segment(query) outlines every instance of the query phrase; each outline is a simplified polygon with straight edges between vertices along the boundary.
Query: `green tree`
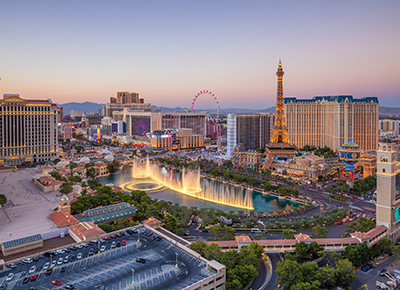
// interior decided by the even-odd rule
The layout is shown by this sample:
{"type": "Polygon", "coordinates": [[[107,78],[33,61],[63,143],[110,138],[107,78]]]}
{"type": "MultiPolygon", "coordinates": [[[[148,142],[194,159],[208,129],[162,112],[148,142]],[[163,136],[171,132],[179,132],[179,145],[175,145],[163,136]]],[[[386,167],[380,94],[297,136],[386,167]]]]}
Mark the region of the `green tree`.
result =
{"type": "Polygon", "coordinates": [[[92,179],[88,181],[88,184],[91,189],[94,190],[98,187],[100,187],[102,184],[96,179],[92,179]]]}
{"type": "Polygon", "coordinates": [[[94,167],[90,167],[86,169],[86,174],[88,178],[94,178],[96,174],[95,169],[94,167]]]}
{"type": "Polygon", "coordinates": [[[290,229],[285,229],[284,231],[283,229],[282,235],[282,239],[295,239],[294,234],[294,232],[290,229]]]}
{"type": "Polygon", "coordinates": [[[221,254],[221,250],[217,244],[213,243],[211,245],[207,246],[207,247],[204,254],[205,258],[209,260],[218,260],[221,254]]]}
{"type": "Polygon", "coordinates": [[[325,247],[319,246],[320,245],[316,242],[313,242],[308,245],[308,254],[314,259],[319,257],[322,256],[324,248],[325,247]]]}
{"type": "Polygon", "coordinates": [[[393,261],[396,261],[400,259],[400,245],[395,245],[397,246],[393,247],[392,251],[393,257],[393,261]]]}
{"type": "Polygon", "coordinates": [[[218,224],[216,225],[210,226],[209,230],[209,234],[210,233],[214,235],[215,235],[215,240],[217,240],[217,241],[221,239],[221,233],[223,229],[222,228],[220,224],[218,224]]]}
{"type": "Polygon", "coordinates": [[[206,254],[205,253],[205,249],[206,251],[207,245],[202,241],[196,241],[194,242],[190,245],[190,246],[192,250],[202,255],[206,254]]]}
{"type": "Polygon", "coordinates": [[[224,179],[228,179],[228,180],[232,178],[232,174],[227,170],[224,170],[222,175],[224,179]]]}
{"type": "Polygon", "coordinates": [[[112,162],[107,165],[108,169],[110,173],[114,173],[118,171],[120,167],[120,162],[116,160],[113,160],[112,162]]]}
{"type": "Polygon", "coordinates": [[[360,266],[371,259],[371,252],[366,243],[361,243],[357,245],[351,245],[346,247],[344,253],[343,252],[343,257],[347,259],[356,267],[360,266]]]}
{"type": "Polygon", "coordinates": [[[327,266],[320,268],[320,269],[322,280],[325,283],[326,287],[330,287],[328,288],[335,286],[337,281],[336,271],[328,266],[327,266]]]}
{"type": "Polygon", "coordinates": [[[309,255],[308,250],[308,246],[305,242],[301,241],[301,242],[295,244],[295,248],[294,253],[297,261],[298,260],[303,260],[307,258],[308,258],[309,255]]]}
{"type": "Polygon", "coordinates": [[[164,228],[174,233],[177,233],[177,218],[170,214],[167,214],[164,219],[163,222],[165,223],[164,228]]]}
{"type": "Polygon", "coordinates": [[[225,233],[225,236],[224,234],[223,239],[228,240],[234,240],[235,238],[235,233],[232,227],[225,225],[223,229],[225,233]]]}
{"type": "Polygon", "coordinates": [[[296,261],[292,260],[285,260],[282,262],[278,262],[277,265],[276,274],[278,275],[277,282],[279,284],[283,285],[283,289],[288,290],[290,290],[292,286],[303,281],[303,275],[302,268],[296,261]]]}
{"type": "Polygon", "coordinates": [[[386,238],[382,238],[374,247],[376,251],[380,254],[385,253],[392,253],[393,247],[390,239],[386,238]]]}
{"type": "Polygon", "coordinates": [[[346,225],[347,229],[346,228],[346,233],[353,233],[357,231],[360,232],[366,232],[372,229],[376,226],[376,222],[368,219],[364,217],[360,217],[358,220],[358,222],[351,222],[351,223],[346,225]]]}
{"type": "Polygon", "coordinates": [[[341,283],[344,286],[350,286],[353,282],[356,277],[355,271],[355,267],[353,265],[348,259],[343,259],[345,260],[338,260],[336,263],[336,275],[337,281],[341,283]]]}
{"type": "Polygon", "coordinates": [[[69,182],[64,182],[62,186],[61,187],[60,191],[62,194],[66,194],[72,192],[73,190],[72,184],[69,182]]]}
{"type": "Polygon", "coordinates": [[[321,225],[317,225],[312,228],[312,233],[310,237],[313,238],[326,238],[328,233],[328,230],[326,228],[319,226],[321,225]]]}
{"type": "Polygon", "coordinates": [[[7,203],[7,198],[4,194],[0,194],[0,205],[2,206],[7,203]]]}

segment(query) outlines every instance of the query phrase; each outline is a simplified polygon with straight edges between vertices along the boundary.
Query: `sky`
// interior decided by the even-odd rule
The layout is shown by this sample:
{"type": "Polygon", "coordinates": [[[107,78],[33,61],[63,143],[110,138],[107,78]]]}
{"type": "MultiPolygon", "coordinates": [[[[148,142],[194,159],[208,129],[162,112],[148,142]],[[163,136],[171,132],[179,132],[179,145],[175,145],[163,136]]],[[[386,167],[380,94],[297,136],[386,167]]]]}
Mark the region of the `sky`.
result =
{"type": "MultiPolygon", "coordinates": [[[[338,0],[334,1],[198,0],[171,1],[118,0],[38,1],[0,0],[0,93],[18,93],[25,99],[51,99],[57,103],[90,101],[104,104],[119,91],[138,92],[145,101],[159,106],[190,107],[195,94],[203,90],[209,90],[216,96],[221,108],[267,108],[275,105],[276,91],[276,71],[280,57],[284,70],[284,95],[299,98],[311,98],[318,95],[352,95],[357,98],[377,96],[382,106],[400,107],[400,1],[338,0]]],[[[213,99],[204,95],[195,104],[195,108],[214,107],[213,99]]]]}

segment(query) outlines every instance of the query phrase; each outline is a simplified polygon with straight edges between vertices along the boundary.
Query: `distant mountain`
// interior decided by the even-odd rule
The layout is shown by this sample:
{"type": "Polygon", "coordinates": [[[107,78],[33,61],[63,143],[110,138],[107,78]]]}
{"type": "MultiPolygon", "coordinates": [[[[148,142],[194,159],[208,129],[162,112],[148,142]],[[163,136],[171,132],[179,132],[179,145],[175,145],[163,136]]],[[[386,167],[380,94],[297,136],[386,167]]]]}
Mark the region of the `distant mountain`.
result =
{"type": "Polygon", "coordinates": [[[98,112],[98,111],[100,108],[101,107],[105,105],[106,104],[101,104],[90,102],[76,103],[78,102],[68,102],[70,103],[58,104],[58,105],[62,107],[63,107],[63,113],[68,115],[71,110],[87,112],[98,112]]]}
{"type": "MultiPolygon", "coordinates": [[[[91,102],[78,103],[76,102],[69,102],[71,103],[59,104],[59,106],[63,106],[64,114],[68,114],[71,110],[89,112],[97,112],[100,108],[106,104],[102,104],[91,102]]],[[[241,114],[264,113],[275,113],[275,107],[269,107],[261,110],[241,108],[231,108],[227,109],[223,108],[220,108],[220,115],[225,115],[229,113],[241,114]]],[[[395,108],[380,106],[379,109],[379,115],[390,115],[395,116],[400,115],[400,108],[395,108]]],[[[160,106],[151,105],[153,112],[155,108],[160,108],[162,113],[163,112],[187,111],[191,111],[191,108],[185,107],[177,107],[173,108],[160,106]]],[[[212,114],[216,114],[216,107],[211,109],[199,109],[195,111],[207,111],[212,114]]]]}
{"type": "Polygon", "coordinates": [[[396,108],[386,107],[380,106],[379,109],[379,114],[382,115],[388,115],[395,116],[400,115],[400,108],[396,108]]]}

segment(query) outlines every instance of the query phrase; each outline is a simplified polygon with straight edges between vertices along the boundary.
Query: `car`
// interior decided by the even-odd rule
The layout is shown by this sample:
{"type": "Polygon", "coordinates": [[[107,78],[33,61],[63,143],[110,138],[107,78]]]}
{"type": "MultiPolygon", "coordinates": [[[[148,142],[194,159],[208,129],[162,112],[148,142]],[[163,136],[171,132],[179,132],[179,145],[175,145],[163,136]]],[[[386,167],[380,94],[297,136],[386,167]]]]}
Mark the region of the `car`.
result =
{"type": "Polygon", "coordinates": [[[160,237],[159,235],[156,240],[157,241],[161,241],[162,239],[161,235],[160,237]]]}
{"type": "Polygon", "coordinates": [[[24,263],[29,264],[33,262],[33,259],[31,258],[27,258],[21,261],[24,263]]]}
{"type": "Polygon", "coordinates": [[[46,262],[43,267],[43,270],[47,270],[50,266],[50,262],[46,262]]]}
{"type": "Polygon", "coordinates": [[[30,281],[30,277],[24,277],[22,281],[23,284],[25,284],[29,282],[30,281]]]}
{"type": "Polygon", "coordinates": [[[34,256],[33,259],[33,261],[38,261],[39,260],[39,256],[34,256]]]}
{"type": "Polygon", "coordinates": [[[132,233],[134,232],[130,229],[129,228],[126,232],[130,235],[134,234],[132,233]]]}
{"type": "Polygon", "coordinates": [[[126,240],[123,240],[122,242],[122,246],[126,246],[126,240]]]}
{"type": "Polygon", "coordinates": [[[17,263],[10,263],[6,265],[8,268],[13,269],[17,267],[18,266],[17,263]]]}
{"type": "Polygon", "coordinates": [[[83,247],[83,245],[82,244],[78,244],[76,247],[79,249],[82,249],[83,247]]]}
{"type": "Polygon", "coordinates": [[[9,273],[6,277],[5,281],[7,282],[11,281],[14,277],[15,276],[14,273],[9,273]]]}
{"type": "Polygon", "coordinates": [[[159,237],[155,235],[154,235],[152,239],[153,240],[155,240],[159,237]]]}
{"type": "Polygon", "coordinates": [[[65,272],[66,271],[66,267],[64,266],[60,268],[60,272],[65,272]]]}
{"type": "Polygon", "coordinates": [[[63,258],[59,258],[58,262],[57,260],[57,265],[62,265],[64,260],[63,258]]]}
{"type": "Polygon", "coordinates": [[[94,254],[94,252],[93,248],[91,248],[88,254],[90,256],[94,254]]]}
{"type": "Polygon", "coordinates": [[[139,232],[135,229],[132,229],[132,232],[135,234],[139,232]]]}
{"type": "Polygon", "coordinates": [[[79,253],[77,256],[77,260],[78,260],[82,259],[83,255],[82,257],[82,253],[79,253]]]}
{"type": "Polygon", "coordinates": [[[368,272],[372,267],[373,269],[373,265],[369,263],[367,263],[361,267],[361,270],[364,272],[368,272]]]}
{"type": "Polygon", "coordinates": [[[122,237],[122,233],[120,232],[119,231],[116,235],[116,237],[122,237]]]}
{"type": "Polygon", "coordinates": [[[52,283],[50,284],[58,286],[62,285],[62,282],[56,279],[50,282],[52,283]]]}
{"type": "Polygon", "coordinates": [[[74,285],[72,284],[67,284],[63,287],[66,289],[74,289],[74,285]]]}
{"type": "Polygon", "coordinates": [[[83,247],[88,247],[89,246],[88,243],[83,243],[83,245],[82,243],[83,247]]]}
{"type": "Polygon", "coordinates": [[[111,237],[107,236],[102,239],[106,240],[110,240],[110,238],[111,237]]]}
{"type": "Polygon", "coordinates": [[[115,241],[113,241],[110,248],[113,249],[117,246],[116,245],[115,241]]]}
{"type": "Polygon", "coordinates": [[[66,251],[63,249],[58,249],[60,250],[55,251],[60,254],[64,254],[66,251]]]}
{"type": "Polygon", "coordinates": [[[29,280],[34,281],[37,279],[38,275],[37,273],[33,275],[29,278],[31,279],[29,280]]]}
{"type": "Polygon", "coordinates": [[[138,258],[137,257],[136,262],[144,264],[145,262],[146,264],[146,260],[142,258],[138,258]]]}
{"type": "Polygon", "coordinates": [[[102,252],[104,252],[106,248],[104,245],[103,245],[100,250],[102,252]]]}
{"type": "Polygon", "coordinates": [[[67,255],[64,259],[64,261],[63,261],[65,264],[69,262],[69,256],[67,255]]]}
{"type": "Polygon", "coordinates": [[[121,247],[121,243],[119,241],[116,245],[117,248],[121,247]]]}
{"type": "Polygon", "coordinates": [[[33,266],[29,269],[28,274],[30,275],[36,272],[36,266],[35,265],[33,266]]]}
{"type": "Polygon", "coordinates": [[[51,264],[51,267],[54,268],[57,264],[57,260],[53,260],[51,264]]]}
{"type": "Polygon", "coordinates": [[[337,224],[340,225],[342,224],[342,221],[338,221],[337,224]]]}
{"type": "Polygon", "coordinates": [[[75,254],[74,256],[73,254],[70,258],[70,261],[73,262],[76,260],[75,254]]]}
{"type": "Polygon", "coordinates": [[[45,273],[47,277],[48,276],[51,275],[53,272],[53,268],[48,268],[45,273]]]}
{"type": "Polygon", "coordinates": [[[99,242],[97,241],[99,240],[95,239],[91,241],[95,244],[99,242]]]}
{"type": "Polygon", "coordinates": [[[37,288],[33,286],[32,286],[27,289],[29,290],[36,290],[37,288]]]}
{"type": "Polygon", "coordinates": [[[6,289],[8,284],[6,283],[4,283],[0,285],[0,290],[5,290],[6,289]]]}
{"type": "Polygon", "coordinates": [[[66,252],[70,252],[71,250],[72,249],[68,247],[63,250],[66,252]]]}
{"type": "Polygon", "coordinates": [[[115,234],[114,234],[110,236],[113,240],[114,239],[118,236],[115,234]]]}
{"type": "Polygon", "coordinates": [[[149,237],[154,234],[152,233],[154,232],[150,232],[146,235],[149,237]]]}

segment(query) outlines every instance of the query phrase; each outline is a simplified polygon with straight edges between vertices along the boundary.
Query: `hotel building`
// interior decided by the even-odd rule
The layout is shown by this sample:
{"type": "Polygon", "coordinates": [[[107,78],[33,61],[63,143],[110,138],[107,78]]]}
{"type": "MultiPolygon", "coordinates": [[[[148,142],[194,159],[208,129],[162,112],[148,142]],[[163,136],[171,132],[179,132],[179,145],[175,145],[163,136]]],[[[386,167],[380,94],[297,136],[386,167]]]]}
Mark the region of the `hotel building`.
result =
{"type": "Polygon", "coordinates": [[[110,97],[110,103],[106,103],[106,117],[113,117],[113,112],[118,111],[122,111],[126,109],[130,111],[147,112],[151,112],[151,103],[144,103],[144,98],[139,98],[139,94],[137,93],[121,92],[117,92],[117,97],[110,97]]]}
{"type": "Polygon", "coordinates": [[[348,95],[340,96],[321,96],[308,99],[284,98],[284,110],[286,118],[287,129],[290,141],[294,145],[300,148],[306,145],[321,147],[327,146],[336,151],[343,144],[347,142],[353,142],[359,145],[363,151],[376,150],[378,143],[378,123],[379,105],[377,97],[369,97],[356,99],[348,95]]]}
{"type": "Polygon", "coordinates": [[[182,128],[178,129],[157,130],[148,134],[150,141],[150,146],[155,149],[173,150],[190,149],[200,148],[204,146],[204,136],[202,135],[193,134],[192,129],[187,129],[182,128]]]}
{"type": "Polygon", "coordinates": [[[29,100],[23,99],[17,94],[4,94],[3,98],[0,102],[0,161],[3,161],[5,165],[19,165],[25,162],[43,162],[57,158],[59,156],[57,132],[57,117],[59,112],[59,108],[49,100],[29,100]]]}

